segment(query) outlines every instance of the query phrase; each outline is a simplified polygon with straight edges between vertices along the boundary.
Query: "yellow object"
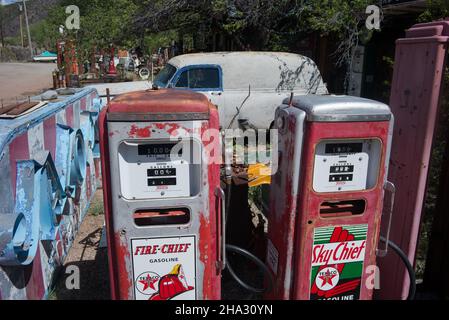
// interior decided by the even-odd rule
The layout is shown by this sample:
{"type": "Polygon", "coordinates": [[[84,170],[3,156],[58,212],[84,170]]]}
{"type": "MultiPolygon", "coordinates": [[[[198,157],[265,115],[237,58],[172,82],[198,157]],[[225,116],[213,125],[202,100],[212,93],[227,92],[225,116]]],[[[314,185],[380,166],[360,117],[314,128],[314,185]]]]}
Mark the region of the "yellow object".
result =
{"type": "Polygon", "coordinates": [[[174,275],[178,275],[180,272],[181,264],[178,264],[174,266],[172,270],[169,274],[174,275]]]}
{"type": "Polygon", "coordinates": [[[249,165],[248,172],[248,183],[249,187],[254,187],[265,184],[271,184],[271,168],[266,165],[261,163],[258,163],[253,165],[249,165]]]}

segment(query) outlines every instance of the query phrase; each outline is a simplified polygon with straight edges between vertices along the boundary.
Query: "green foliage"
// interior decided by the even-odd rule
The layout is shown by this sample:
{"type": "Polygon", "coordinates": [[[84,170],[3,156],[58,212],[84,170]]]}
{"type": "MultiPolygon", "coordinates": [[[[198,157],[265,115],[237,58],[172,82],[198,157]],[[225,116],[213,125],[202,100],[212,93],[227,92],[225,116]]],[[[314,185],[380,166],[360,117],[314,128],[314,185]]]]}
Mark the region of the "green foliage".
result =
{"type": "Polygon", "coordinates": [[[30,27],[31,38],[34,42],[38,44],[38,47],[43,48],[47,50],[55,52],[56,48],[56,43],[59,36],[58,29],[53,25],[46,20],[43,20],[35,24],[30,27]]]}
{"type": "Polygon", "coordinates": [[[178,39],[178,32],[175,30],[167,30],[169,31],[165,31],[145,36],[144,41],[144,45],[148,52],[153,52],[159,48],[162,47],[166,47],[170,45],[172,40],[177,39],[178,39]]]}
{"type": "Polygon", "coordinates": [[[427,6],[426,10],[422,13],[418,19],[419,22],[428,22],[433,21],[439,19],[445,18],[449,16],[449,1],[445,0],[427,0],[427,6]]]}
{"type": "Polygon", "coordinates": [[[217,34],[233,41],[235,50],[244,50],[249,47],[253,50],[271,50],[292,51],[300,40],[314,32],[324,35],[331,35],[343,42],[336,57],[346,64],[351,57],[352,48],[360,41],[368,41],[372,34],[365,31],[364,24],[367,17],[365,10],[368,5],[377,4],[381,5],[379,1],[367,0],[279,0],[275,2],[270,1],[252,0],[243,1],[233,0],[200,0],[193,2],[181,0],[161,1],[156,0],[143,3],[135,18],[135,30],[145,29],[149,34],[156,34],[168,30],[177,30],[179,34],[190,34],[195,38],[205,39],[206,43],[204,47],[197,46],[196,50],[214,50],[217,34]]]}
{"type": "Polygon", "coordinates": [[[104,208],[102,199],[94,198],[91,203],[90,207],[89,208],[89,214],[93,216],[96,216],[104,214],[104,208]]]}
{"type": "Polygon", "coordinates": [[[10,45],[11,46],[20,46],[21,44],[20,36],[16,37],[5,37],[4,40],[6,46],[10,45]]]}
{"type": "Polygon", "coordinates": [[[88,53],[94,46],[104,48],[110,44],[131,46],[136,44],[137,38],[135,34],[130,33],[131,20],[135,13],[138,7],[132,0],[62,0],[59,5],[55,6],[49,13],[47,18],[36,25],[32,27],[34,39],[41,47],[48,47],[51,42],[54,48],[57,39],[62,37],[59,33],[59,27],[64,26],[68,15],[65,10],[68,5],[77,5],[80,9],[80,30],[65,30],[67,37],[76,39],[80,55],[88,55],[88,53]]]}
{"type": "Polygon", "coordinates": [[[370,0],[279,0],[274,3],[270,1],[254,0],[241,1],[235,0],[199,0],[195,1],[177,0],[166,1],[162,0],[61,0],[60,4],[50,11],[47,19],[32,27],[33,37],[42,47],[49,47],[50,42],[54,43],[58,36],[57,32],[60,25],[64,25],[67,17],[65,10],[66,5],[76,5],[80,8],[81,18],[81,29],[77,31],[68,31],[67,35],[76,39],[81,53],[88,52],[94,46],[106,48],[110,43],[127,47],[143,44],[147,49],[153,50],[159,47],[169,45],[172,40],[179,39],[187,35],[192,38],[197,50],[212,50],[215,46],[216,35],[220,35],[232,40],[237,50],[249,47],[254,50],[273,50],[290,51],[306,35],[315,32],[325,35],[331,34],[345,42],[343,50],[349,51],[359,38],[367,36],[358,29],[366,18],[365,10],[367,6],[377,2],[370,0]]]}
{"type": "Polygon", "coordinates": [[[338,0],[316,0],[314,1],[308,1],[306,5],[302,8],[302,14],[304,17],[303,27],[307,27],[311,30],[327,33],[331,33],[333,32],[340,33],[346,29],[359,24],[361,20],[366,19],[365,8],[374,1],[364,0],[340,1],[338,0]]]}

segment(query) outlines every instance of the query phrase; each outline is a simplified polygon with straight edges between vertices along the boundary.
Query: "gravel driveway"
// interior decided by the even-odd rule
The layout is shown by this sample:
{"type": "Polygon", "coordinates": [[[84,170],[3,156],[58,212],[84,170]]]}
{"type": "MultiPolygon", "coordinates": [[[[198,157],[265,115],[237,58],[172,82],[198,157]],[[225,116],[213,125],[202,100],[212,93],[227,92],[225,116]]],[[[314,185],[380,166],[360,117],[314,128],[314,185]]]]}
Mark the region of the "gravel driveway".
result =
{"type": "Polygon", "coordinates": [[[41,93],[41,91],[52,87],[52,71],[56,69],[56,63],[0,63],[0,98],[5,105],[15,101],[17,97],[18,100],[26,98],[31,95],[35,95],[41,93]]]}

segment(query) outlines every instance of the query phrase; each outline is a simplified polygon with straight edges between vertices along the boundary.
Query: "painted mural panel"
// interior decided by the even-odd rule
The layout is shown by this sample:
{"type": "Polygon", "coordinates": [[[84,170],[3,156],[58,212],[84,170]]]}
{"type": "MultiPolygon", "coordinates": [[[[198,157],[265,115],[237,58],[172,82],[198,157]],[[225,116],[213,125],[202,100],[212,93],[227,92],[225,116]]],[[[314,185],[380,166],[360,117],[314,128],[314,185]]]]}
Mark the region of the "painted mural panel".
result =
{"type": "Polygon", "coordinates": [[[49,102],[31,113],[11,119],[0,118],[0,299],[46,299],[56,267],[62,264],[84,217],[99,181],[99,154],[93,150],[98,149],[96,138],[96,123],[102,105],[96,89],[79,89],[72,95],[58,97],[57,102],[49,102]]]}

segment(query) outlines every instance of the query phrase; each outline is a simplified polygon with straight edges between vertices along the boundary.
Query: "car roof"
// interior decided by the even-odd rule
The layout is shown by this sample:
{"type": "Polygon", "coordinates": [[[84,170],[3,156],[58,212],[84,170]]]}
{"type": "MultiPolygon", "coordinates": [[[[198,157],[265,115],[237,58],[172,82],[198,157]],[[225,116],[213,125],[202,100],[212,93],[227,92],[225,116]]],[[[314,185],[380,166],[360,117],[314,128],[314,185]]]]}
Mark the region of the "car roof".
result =
{"type": "Polygon", "coordinates": [[[319,71],[313,60],[305,56],[293,53],[277,52],[241,51],[243,52],[228,52],[198,53],[181,55],[170,59],[169,63],[179,69],[185,67],[200,65],[219,65],[223,73],[223,85],[224,89],[239,89],[251,87],[253,89],[267,89],[279,91],[293,91],[307,93],[327,93],[327,92],[319,71]]]}

